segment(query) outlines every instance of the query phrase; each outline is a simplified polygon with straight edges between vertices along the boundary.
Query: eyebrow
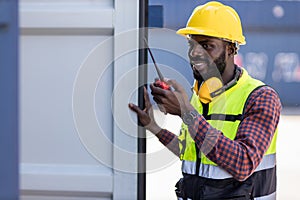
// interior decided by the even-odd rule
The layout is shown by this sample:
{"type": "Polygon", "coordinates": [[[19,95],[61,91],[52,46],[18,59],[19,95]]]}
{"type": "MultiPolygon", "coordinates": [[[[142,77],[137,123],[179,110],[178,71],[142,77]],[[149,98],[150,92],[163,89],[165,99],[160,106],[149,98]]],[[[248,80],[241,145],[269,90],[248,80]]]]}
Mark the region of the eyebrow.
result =
{"type": "Polygon", "coordinates": [[[211,40],[206,39],[206,40],[197,41],[198,43],[202,43],[213,42],[211,40]]]}
{"type": "MultiPolygon", "coordinates": [[[[203,40],[201,40],[201,42],[203,41],[203,42],[209,42],[209,41],[213,41],[218,38],[203,38],[203,40]]],[[[196,38],[192,38],[191,36],[190,40],[193,40],[198,42],[196,39],[196,38]]],[[[200,42],[200,41],[199,42],[200,42]]]]}
{"type": "Polygon", "coordinates": [[[214,43],[215,41],[208,39],[206,39],[199,41],[192,39],[193,40],[188,42],[197,42],[199,44],[210,43],[214,43]]]}

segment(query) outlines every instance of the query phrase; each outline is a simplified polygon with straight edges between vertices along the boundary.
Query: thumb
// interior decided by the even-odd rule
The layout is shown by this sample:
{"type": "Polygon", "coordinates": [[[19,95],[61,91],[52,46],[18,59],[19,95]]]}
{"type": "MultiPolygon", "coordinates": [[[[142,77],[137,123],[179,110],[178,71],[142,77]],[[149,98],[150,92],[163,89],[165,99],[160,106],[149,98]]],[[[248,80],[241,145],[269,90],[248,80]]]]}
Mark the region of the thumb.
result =
{"type": "Polygon", "coordinates": [[[164,81],[175,89],[175,91],[177,91],[181,93],[181,92],[185,92],[184,88],[178,83],[177,82],[176,80],[172,79],[167,79],[164,81]]]}

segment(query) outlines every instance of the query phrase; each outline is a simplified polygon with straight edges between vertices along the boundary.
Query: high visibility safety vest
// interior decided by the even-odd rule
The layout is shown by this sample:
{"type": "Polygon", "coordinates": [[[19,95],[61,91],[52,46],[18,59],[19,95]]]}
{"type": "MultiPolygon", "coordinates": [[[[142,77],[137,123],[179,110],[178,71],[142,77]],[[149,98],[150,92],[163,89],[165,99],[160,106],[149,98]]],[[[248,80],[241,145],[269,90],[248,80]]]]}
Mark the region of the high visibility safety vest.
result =
{"type": "MultiPolygon", "coordinates": [[[[200,199],[236,199],[254,199],[265,200],[276,199],[276,147],[277,129],[274,135],[272,141],[261,162],[252,175],[246,180],[241,182],[234,179],[229,173],[207,158],[204,154],[200,152],[188,131],[188,127],[184,124],[182,124],[181,132],[178,138],[179,140],[180,158],[182,161],[182,171],[186,179],[183,187],[187,188],[195,194],[195,189],[200,190],[199,197],[191,194],[187,197],[191,199],[195,198],[200,199]],[[194,185],[199,182],[199,187],[194,185]]],[[[191,103],[194,107],[208,122],[213,127],[221,131],[229,139],[234,140],[243,115],[245,105],[250,94],[256,89],[264,85],[262,82],[250,77],[245,69],[241,69],[243,72],[236,84],[219,96],[214,98],[209,104],[202,104],[199,99],[196,93],[192,94],[191,103]]]]}

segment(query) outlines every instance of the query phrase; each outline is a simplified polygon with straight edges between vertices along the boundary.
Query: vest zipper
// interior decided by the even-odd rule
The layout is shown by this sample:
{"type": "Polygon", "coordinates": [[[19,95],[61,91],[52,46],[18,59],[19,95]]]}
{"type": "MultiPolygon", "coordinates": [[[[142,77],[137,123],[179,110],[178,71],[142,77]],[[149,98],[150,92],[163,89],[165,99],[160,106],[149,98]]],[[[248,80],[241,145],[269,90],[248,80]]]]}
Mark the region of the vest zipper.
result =
{"type": "Polygon", "coordinates": [[[207,119],[209,107],[209,104],[206,104],[201,102],[203,109],[203,111],[202,116],[206,119],[207,119]]]}
{"type": "MultiPolygon", "coordinates": [[[[195,142],[196,154],[197,152],[196,167],[196,175],[199,176],[199,170],[201,162],[201,152],[197,146],[195,142]]],[[[203,112],[202,114],[205,119],[206,119],[208,115],[209,105],[210,104],[206,104],[201,102],[203,108],[203,112]]]]}
{"type": "Polygon", "coordinates": [[[201,153],[199,149],[196,144],[195,142],[196,154],[197,154],[196,161],[196,175],[199,176],[199,171],[201,160],[201,153]]]}

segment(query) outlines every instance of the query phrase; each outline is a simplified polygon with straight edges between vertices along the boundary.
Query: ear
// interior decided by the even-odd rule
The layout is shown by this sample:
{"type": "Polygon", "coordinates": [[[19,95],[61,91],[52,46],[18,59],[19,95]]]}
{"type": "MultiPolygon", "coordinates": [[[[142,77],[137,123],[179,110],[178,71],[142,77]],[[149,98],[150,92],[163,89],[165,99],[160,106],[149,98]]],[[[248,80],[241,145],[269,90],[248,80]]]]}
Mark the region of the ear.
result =
{"type": "Polygon", "coordinates": [[[232,56],[236,55],[237,52],[235,46],[232,44],[228,44],[230,45],[227,45],[228,52],[228,56],[232,56]]]}

